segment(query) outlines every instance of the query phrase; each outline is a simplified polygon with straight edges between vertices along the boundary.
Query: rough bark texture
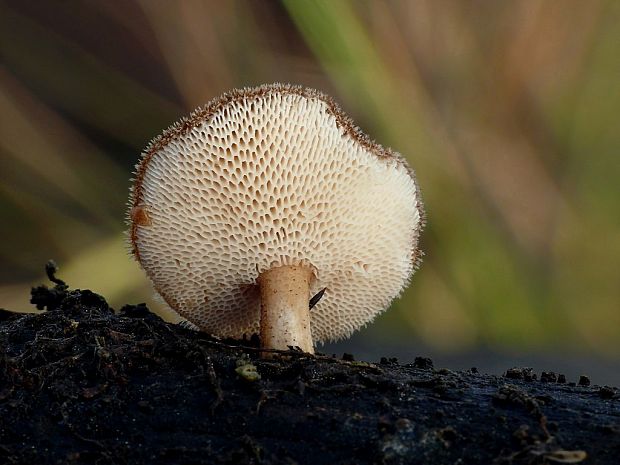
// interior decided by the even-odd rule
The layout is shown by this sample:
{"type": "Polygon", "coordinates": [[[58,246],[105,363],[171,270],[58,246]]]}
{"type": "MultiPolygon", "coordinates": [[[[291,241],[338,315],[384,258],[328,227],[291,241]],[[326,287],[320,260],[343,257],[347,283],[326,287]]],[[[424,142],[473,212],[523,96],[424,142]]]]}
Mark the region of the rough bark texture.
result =
{"type": "Polygon", "coordinates": [[[616,388],[567,384],[549,372],[540,381],[527,369],[510,369],[505,377],[434,369],[429,359],[417,359],[415,364],[403,365],[387,358],[376,364],[291,352],[286,359],[261,359],[255,341],[222,341],[162,321],[142,305],[126,306],[116,315],[101,297],[89,291],[70,290],[50,272],[57,286],[33,288],[33,304],[49,310],[39,315],[17,315],[2,310],[0,317],[0,463],[37,464],[80,463],[117,464],[218,464],[222,463],[291,464],[525,464],[562,463],[618,464],[620,455],[620,400],[616,388]]]}

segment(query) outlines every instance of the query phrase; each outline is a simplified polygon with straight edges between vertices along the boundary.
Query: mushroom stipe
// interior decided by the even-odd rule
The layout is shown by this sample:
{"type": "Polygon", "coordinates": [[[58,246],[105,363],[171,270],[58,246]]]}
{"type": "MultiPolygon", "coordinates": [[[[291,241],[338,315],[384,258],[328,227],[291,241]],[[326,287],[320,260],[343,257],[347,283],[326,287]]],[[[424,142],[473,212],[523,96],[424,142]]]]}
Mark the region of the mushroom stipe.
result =
{"type": "Polygon", "coordinates": [[[128,209],[130,247],[160,296],[175,311],[202,330],[223,337],[242,337],[260,333],[263,349],[285,350],[292,346],[313,354],[315,343],[347,337],[386,309],[407,285],[422,256],[417,242],[426,218],[414,172],[400,154],[379,145],[363,134],[329,97],[313,89],[277,84],[228,92],[172,126],[149,144],[137,166],[128,209]],[[328,287],[329,298],[316,306],[328,287]]]}

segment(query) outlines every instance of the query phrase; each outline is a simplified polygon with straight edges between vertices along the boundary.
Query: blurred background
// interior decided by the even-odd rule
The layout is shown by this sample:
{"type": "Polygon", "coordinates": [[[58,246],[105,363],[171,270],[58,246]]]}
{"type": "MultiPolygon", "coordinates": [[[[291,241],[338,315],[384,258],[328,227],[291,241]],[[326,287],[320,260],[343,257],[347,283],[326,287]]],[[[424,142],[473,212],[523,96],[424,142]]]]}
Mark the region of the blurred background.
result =
{"type": "Polygon", "coordinates": [[[114,307],[145,301],[155,310],[165,314],[123,241],[125,207],[132,168],[149,140],[183,115],[229,89],[279,81],[314,87],[333,96],[369,136],[405,155],[418,174],[429,220],[421,242],[426,258],[405,294],[391,309],[349,340],[318,349],[328,353],[346,351],[368,361],[391,355],[410,362],[417,355],[432,356],[436,365],[499,372],[515,365],[565,372],[573,382],[579,374],[590,374],[594,383],[620,385],[620,2],[611,0],[437,1],[161,1],[118,0],[49,2],[0,1],[0,307],[27,312],[30,286],[45,282],[43,266],[52,257],[61,266],[59,276],[73,286],[101,292],[114,307]]]}

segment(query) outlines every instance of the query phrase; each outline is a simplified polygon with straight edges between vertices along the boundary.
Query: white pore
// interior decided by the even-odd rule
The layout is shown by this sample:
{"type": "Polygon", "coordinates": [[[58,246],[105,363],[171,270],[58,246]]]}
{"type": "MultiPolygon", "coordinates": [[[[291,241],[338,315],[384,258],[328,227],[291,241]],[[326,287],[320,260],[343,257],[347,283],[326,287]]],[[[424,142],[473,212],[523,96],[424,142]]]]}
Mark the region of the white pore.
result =
{"type": "Polygon", "coordinates": [[[342,128],[325,100],[292,92],[274,91],[242,98],[220,107],[215,113],[179,137],[172,139],[152,155],[144,169],[139,206],[148,218],[135,229],[134,243],[141,263],[159,293],[178,313],[205,331],[225,337],[248,336],[259,331],[260,297],[256,282],[260,273],[274,266],[300,264],[312,265],[316,276],[311,295],[326,287],[325,295],[311,312],[312,335],[315,342],[344,338],[385,310],[406,285],[414,269],[418,234],[422,221],[420,200],[413,175],[399,156],[379,156],[371,144],[364,144],[342,128]]]}

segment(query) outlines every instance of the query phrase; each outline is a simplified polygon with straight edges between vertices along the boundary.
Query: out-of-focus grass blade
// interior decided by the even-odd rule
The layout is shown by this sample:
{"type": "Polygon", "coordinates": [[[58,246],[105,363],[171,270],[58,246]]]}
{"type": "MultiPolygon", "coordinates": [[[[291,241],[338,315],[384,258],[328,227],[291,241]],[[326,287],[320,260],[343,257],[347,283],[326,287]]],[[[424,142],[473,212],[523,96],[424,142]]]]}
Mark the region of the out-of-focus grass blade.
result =
{"type": "Polygon", "coordinates": [[[427,124],[423,119],[424,112],[419,109],[425,105],[419,100],[425,98],[420,83],[411,80],[416,78],[411,76],[407,86],[414,89],[414,98],[408,101],[402,102],[402,94],[397,91],[400,87],[393,76],[389,71],[359,20],[350,2],[321,0],[309,1],[284,0],[284,4],[290,15],[311,48],[332,78],[340,93],[357,112],[364,115],[373,115],[372,121],[380,126],[380,130],[393,144],[408,145],[415,141],[417,164],[436,163],[437,158],[432,156],[438,148],[429,135],[427,124]]]}
{"type": "Polygon", "coordinates": [[[125,75],[105,65],[77,45],[42,27],[30,19],[16,12],[5,4],[0,3],[0,58],[4,61],[24,79],[28,80],[53,101],[54,105],[80,120],[84,120],[105,133],[131,146],[142,148],[143,144],[153,137],[153,128],[167,127],[182,111],[179,107],[139,84],[125,75]],[[62,72],[68,69],[74,72],[62,72]]]}
{"type": "Polygon", "coordinates": [[[119,223],[110,214],[110,196],[101,196],[101,190],[115,186],[118,191],[120,180],[129,177],[117,165],[46,106],[38,102],[9,75],[0,68],[0,106],[3,110],[0,114],[0,147],[7,156],[11,157],[29,172],[34,181],[45,181],[49,189],[57,190],[88,212],[91,218],[95,218],[103,224],[119,223]]]}
{"type": "MultiPolygon", "coordinates": [[[[434,234],[441,245],[416,277],[414,286],[437,288],[456,296],[444,296],[446,313],[454,321],[468,321],[472,316],[459,314],[466,311],[475,313],[483,335],[511,340],[519,337],[520,332],[528,330],[535,340],[533,328],[540,327],[535,310],[536,291],[516,258],[519,252],[509,237],[500,235],[501,230],[485,226],[474,203],[488,201],[480,191],[478,200],[471,186],[476,185],[463,154],[455,150],[448,134],[437,117],[434,105],[416,72],[415,62],[409,68],[406,83],[386,64],[362,23],[355,2],[318,0],[303,2],[284,0],[284,4],[301,33],[340,91],[354,108],[377,124],[386,139],[406,154],[421,176],[425,201],[434,208],[429,212],[432,230],[425,234],[434,234]],[[478,289],[461,284],[458,271],[447,265],[458,258],[468,261],[473,280],[484,284],[478,289]],[[434,267],[437,262],[444,262],[444,273],[424,272],[424,268],[434,267]],[[492,257],[503,257],[509,261],[505,263],[492,257]],[[454,224],[459,224],[460,235],[454,229],[454,224]],[[446,185],[453,194],[447,196],[446,185]],[[485,253],[475,254],[476,249],[485,253]]],[[[441,327],[441,314],[439,310],[430,316],[415,310],[424,306],[435,307],[441,303],[427,294],[419,293],[401,301],[396,306],[406,310],[412,324],[439,316],[432,324],[441,327]]],[[[464,333],[461,341],[472,341],[472,336],[464,333]]]]}
{"type": "Polygon", "coordinates": [[[239,58],[229,53],[232,45],[228,35],[220,32],[227,29],[231,35],[238,26],[239,14],[235,10],[240,8],[232,2],[219,2],[209,3],[205,2],[179,1],[155,2],[147,0],[138,2],[144,13],[148,17],[162,54],[181,94],[187,107],[192,108],[204,104],[223,91],[228,90],[228,86],[238,78],[233,72],[232,62],[239,58]]]}

